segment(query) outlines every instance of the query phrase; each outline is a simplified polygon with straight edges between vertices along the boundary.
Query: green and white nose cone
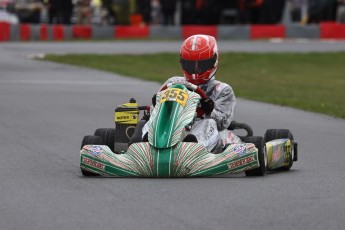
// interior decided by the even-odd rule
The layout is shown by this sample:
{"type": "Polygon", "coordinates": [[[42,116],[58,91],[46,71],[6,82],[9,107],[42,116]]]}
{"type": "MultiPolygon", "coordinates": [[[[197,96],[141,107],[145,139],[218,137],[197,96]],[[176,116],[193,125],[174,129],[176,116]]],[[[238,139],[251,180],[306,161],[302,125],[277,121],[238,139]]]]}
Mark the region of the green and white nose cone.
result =
{"type": "Polygon", "coordinates": [[[87,145],[81,150],[80,163],[81,169],[86,171],[105,176],[126,177],[200,177],[242,172],[250,169],[259,167],[257,150],[253,144],[237,144],[229,146],[223,153],[217,154],[208,153],[202,144],[194,143],[179,143],[174,147],[158,149],[153,147],[147,142],[145,143],[136,143],[131,145],[125,154],[115,154],[107,146],[101,145],[87,145]],[[241,152],[237,151],[241,148],[241,152]]]}

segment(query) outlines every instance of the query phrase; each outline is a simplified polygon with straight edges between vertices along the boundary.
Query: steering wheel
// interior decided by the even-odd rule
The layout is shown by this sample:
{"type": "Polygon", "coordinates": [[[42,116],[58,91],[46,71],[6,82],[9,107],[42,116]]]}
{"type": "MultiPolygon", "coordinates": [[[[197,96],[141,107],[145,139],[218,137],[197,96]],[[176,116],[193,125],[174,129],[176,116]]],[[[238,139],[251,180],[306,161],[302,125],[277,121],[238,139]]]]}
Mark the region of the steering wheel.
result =
{"type": "MultiPolygon", "coordinates": [[[[206,99],[208,98],[205,92],[199,87],[198,86],[193,84],[189,82],[181,82],[177,83],[172,82],[172,83],[165,84],[161,89],[160,92],[165,90],[169,87],[176,84],[181,84],[183,85],[190,90],[195,92],[200,95],[202,99],[206,99]]],[[[200,108],[202,107],[198,107],[197,110],[197,117],[199,118],[203,117],[204,111],[200,108]]]]}

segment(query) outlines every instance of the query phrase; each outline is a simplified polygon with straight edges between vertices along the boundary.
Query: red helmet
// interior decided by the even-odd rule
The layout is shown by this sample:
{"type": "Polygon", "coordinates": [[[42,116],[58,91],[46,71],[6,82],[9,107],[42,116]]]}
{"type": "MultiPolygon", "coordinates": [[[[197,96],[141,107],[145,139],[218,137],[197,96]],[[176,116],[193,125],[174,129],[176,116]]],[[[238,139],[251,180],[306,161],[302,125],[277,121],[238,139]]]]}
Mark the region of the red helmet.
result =
{"type": "Polygon", "coordinates": [[[197,85],[204,84],[211,78],[215,75],[218,65],[218,49],[216,41],[213,36],[199,34],[188,37],[183,43],[181,47],[180,54],[180,61],[184,75],[184,76],[187,81],[197,85]]]}

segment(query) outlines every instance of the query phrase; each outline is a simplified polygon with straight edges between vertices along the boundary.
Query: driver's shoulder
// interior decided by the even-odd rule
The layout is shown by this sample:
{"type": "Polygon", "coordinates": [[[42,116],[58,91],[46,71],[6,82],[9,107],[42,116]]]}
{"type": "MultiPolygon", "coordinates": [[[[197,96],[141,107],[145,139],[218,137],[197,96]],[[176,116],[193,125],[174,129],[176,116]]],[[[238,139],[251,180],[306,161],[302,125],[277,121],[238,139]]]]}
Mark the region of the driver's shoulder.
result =
{"type": "Polygon", "coordinates": [[[185,78],[180,76],[172,76],[174,77],[170,77],[166,82],[167,83],[180,83],[178,82],[184,83],[186,82],[185,78]]]}
{"type": "Polygon", "coordinates": [[[174,76],[169,78],[162,84],[161,88],[166,85],[170,83],[185,83],[186,81],[184,77],[178,76],[174,76]]]}
{"type": "Polygon", "coordinates": [[[217,92],[228,91],[232,92],[233,91],[232,87],[228,84],[224,82],[222,82],[218,80],[216,80],[215,83],[215,88],[217,92]]]}

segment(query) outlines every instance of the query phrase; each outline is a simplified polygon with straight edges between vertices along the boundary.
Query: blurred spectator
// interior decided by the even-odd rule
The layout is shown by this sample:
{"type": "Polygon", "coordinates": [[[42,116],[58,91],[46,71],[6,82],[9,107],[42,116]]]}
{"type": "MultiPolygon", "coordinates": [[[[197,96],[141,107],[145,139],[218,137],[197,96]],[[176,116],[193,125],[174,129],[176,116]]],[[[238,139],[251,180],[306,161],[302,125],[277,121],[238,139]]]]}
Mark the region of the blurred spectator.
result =
{"type": "Polygon", "coordinates": [[[102,24],[106,24],[115,25],[116,21],[117,21],[117,17],[115,11],[114,12],[113,1],[111,0],[102,0],[102,7],[101,18],[101,22],[102,24]]]}
{"type": "Polygon", "coordinates": [[[51,24],[52,24],[58,21],[57,16],[57,11],[58,5],[57,7],[58,0],[48,0],[46,3],[47,10],[48,14],[48,23],[51,24]]]}
{"type": "Polygon", "coordinates": [[[41,13],[43,6],[42,2],[39,0],[16,0],[15,3],[14,8],[14,12],[18,17],[21,23],[40,23],[40,19],[41,13]]]}
{"type": "Polygon", "coordinates": [[[210,4],[209,0],[196,0],[196,5],[195,3],[196,11],[196,24],[203,25],[208,24],[212,24],[211,22],[213,14],[212,16],[211,14],[212,4],[210,4]]]}
{"type": "Polygon", "coordinates": [[[15,0],[0,0],[0,9],[5,10],[7,10],[7,7],[12,4],[13,4],[13,1],[15,0]]]}
{"type": "Polygon", "coordinates": [[[309,0],[308,3],[308,13],[309,17],[308,19],[308,23],[319,23],[321,21],[320,14],[321,16],[322,6],[322,0],[309,0]]]}
{"type": "Polygon", "coordinates": [[[198,24],[209,25],[214,25],[219,24],[220,16],[222,10],[223,0],[197,0],[197,7],[199,7],[199,13],[197,15],[201,16],[198,19],[200,20],[198,24]]]}
{"type": "Polygon", "coordinates": [[[237,0],[233,1],[222,1],[220,6],[221,10],[220,15],[220,22],[218,23],[225,24],[235,24],[239,23],[239,1],[237,0]]]}
{"type": "Polygon", "coordinates": [[[135,13],[136,5],[136,0],[113,0],[113,8],[116,14],[117,18],[116,17],[117,21],[116,24],[125,25],[129,25],[130,23],[130,18],[131,14],[135,13]]]}
{"type": "Polygon", "coordinates": [[[61,3],[61,8],[59,10],[60,17],[62,18],[62,23],[65,24],[71,24],[71,19],[73,11],[73,4],[72,0],[60,0],[62,4],[61,3]]]}
{"type": "Polygon", "coordinates": [[[71,19],[73,11],[73,5],[72,0],[47,0],[46,2],[48,10],[48,22],[51,24],[71,24],[71,19]]]}
{"type": "Polygon", "coordinates": [[[309,23],[319,23],[323,21],[335,21],[336,7],[336,1],[338,0],[309,0],[308,3],[309,23]]]}
{"type": "Polygon", "coordinates": [[[338,0],[337,11],[336,21],[339,23],[345,23],[345,0],[338,0]]]}
{"type": "Polygon", "coordinates": [[[345,22],[345,0],[0,0],[0,8],[6,8],[6,11],[11,12],[9,6],[11,2],[13,3],[11,9],[18,17],[20,22],[31,23],[39,23],[42,18],[46,18],[44,13],[48,12],[48,23],[66,24],[70,24],[74,5],[76,6],[74,22],[81,24],[99,23],[104,24],[120,24],[124,25],[133,24],[139,25],[140,24],[152,25],[161,23],[164,25],[175,25],[175,18],[176,10],[181,10],[176,13],[182,17],[176,20],[184,25],[188,24],[215,25],[220,23],[225,24],[233,24],[237,23],[246,24],[274,24],[281,23],[283,17],[285,4],[289,1],[289,8],[293,21],[303,23],[319,23],[323,21],[332,21],[345,22]],[[42,1],[46,5],[43,7],[42,1]],[[182,7],[177,9],[177,5],[182,7]]]}
{"type": "Polygon", "coordinates": [[[220,0],[184,0],[180,3],[182,3],[182,24],[189,24],[210,25],[214,25],[219,23],[221,15],[222,9],[222,7],[224,3],[224,1],[220,0]]]}
{"type": "Polygon", "coordinates": [[[154,25],[161,24],[162,19],[161,8],[161,4],[159,0],[151,0],[151,24],[154,25]]]}
{"type": "Polygon", "coordinates": [[[285,0],[264,0],[262,6],[262,8],[260,14],[260,24],[276,24],[281,22],[284,8],[285,2],[285,0]]]}
{"type": "Polygon", "coordinates": [[[91,0],[77,0],[76,6],[77,8],[77,24],[91,24],[92,11],[91,10],[91,0]]]}
{"type": "Polygon", "coordinates": [[[142,15],[143,22],[147,25],[149,25],[151,22],[151,0],[137,0],[137,9],[138,13],[142,15]]]}
{"type": "Polygon", "coordinates": [[[196,0],[182,0],[181,3],[181,11],[182,9],[181,16],[181,20],[182,24],[187,25],[192,24],[196,24],[196,0]]]}
{"type": "Polygon", "coordinates": [[[163,24],[166,25],[175,25],[175,21],[174,16],[175,16],[176,4],[177,0],[160,0],[162,13],[163,15],[163,24]]]}
{"type": "Polygon", "coordinates": [[[323,0],[323,5],[321,15],[322,13],[321,20],[322,21],[334,21],[336,20],[336,16],[337,0],[323,0]]]}
{"type": "Polygon", "coordinates": [[[240,22],[243,24],[258,24],[260,21],[262,5],[264,0],[238,0],[240,1],[239,5],[240,13],[240,22]]]}
{"type": "Polygon", "coordinates": [[[100,24],[101,20],[101,0],[92,0],[91,3],[93,19],[92,20],[93,23],[100,24]]]}
{"type": "Polygon", "coordinates": [[[6,22],[12,24],[18,24],[19,21],[17,16],[6,11],[0,7],[0,22],[6,22]]]}
{"type": "Polygon", "coordinates": [[[0,0],[0,9],[2,9],[2,10],[12,14],[15,12],[15,0],[0,0]]]}
{"type": "Polygon", "coordinates": [[[291,0],[291,9],[290,9],[292,21],[295,22],[301,22],[302,20],[302,7],[304,3],[305,0],[291,0]]]}
{"type": "Polygon", "coordinates": [[[18,17],[14,14],[13,15],[14,9],[14,1],[12,0],[0,0],[0,22],[7,22],[11,24],[18,24],[19,22],[19,21],[18,17]]]}

